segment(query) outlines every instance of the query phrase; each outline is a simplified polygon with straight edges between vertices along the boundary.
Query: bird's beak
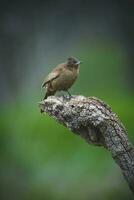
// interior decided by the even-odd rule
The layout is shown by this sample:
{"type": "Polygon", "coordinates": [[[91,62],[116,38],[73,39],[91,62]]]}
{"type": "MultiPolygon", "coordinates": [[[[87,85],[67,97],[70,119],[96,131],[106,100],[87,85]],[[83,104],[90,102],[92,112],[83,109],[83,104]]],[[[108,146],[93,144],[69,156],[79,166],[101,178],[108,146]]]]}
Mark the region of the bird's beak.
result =
{"type": "Polygon", "coordinates": [[[79,61],[74,65],[78,65],[83,62],[79,61]]]}

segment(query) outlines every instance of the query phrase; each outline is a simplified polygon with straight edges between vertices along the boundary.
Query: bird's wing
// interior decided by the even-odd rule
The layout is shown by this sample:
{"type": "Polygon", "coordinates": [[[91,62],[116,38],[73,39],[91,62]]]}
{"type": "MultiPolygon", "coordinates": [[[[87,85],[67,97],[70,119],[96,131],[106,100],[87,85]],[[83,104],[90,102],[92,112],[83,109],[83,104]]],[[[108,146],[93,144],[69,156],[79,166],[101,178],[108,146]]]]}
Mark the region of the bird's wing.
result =
{"type": "Polygon", "coordinates": [[[49,74],[48,75],[42,85],[43,88],[48,82],[49,82],[57,78],[57,76],[58,78],[60,74],[58,70],[54,70],[56,71],[53,71],[49,74]]]}

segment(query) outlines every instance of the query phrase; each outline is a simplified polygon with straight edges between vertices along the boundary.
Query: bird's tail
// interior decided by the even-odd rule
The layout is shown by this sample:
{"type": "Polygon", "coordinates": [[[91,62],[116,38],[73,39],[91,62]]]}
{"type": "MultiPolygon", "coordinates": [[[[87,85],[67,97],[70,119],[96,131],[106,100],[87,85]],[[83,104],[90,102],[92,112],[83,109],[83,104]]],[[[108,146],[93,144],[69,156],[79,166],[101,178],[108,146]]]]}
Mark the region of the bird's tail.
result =
{"type": "Polygon", "coordinates": [[[43,99],[43,100],[47,99],[48,96],[51,96],[55,94],[55,91],[47,91],[43,99]]]}
{"type": "Polygon", "coordinates": [[[43,99],[43,100],[47,99],[47,98],[49,95],[47,91],[43,99]]]}

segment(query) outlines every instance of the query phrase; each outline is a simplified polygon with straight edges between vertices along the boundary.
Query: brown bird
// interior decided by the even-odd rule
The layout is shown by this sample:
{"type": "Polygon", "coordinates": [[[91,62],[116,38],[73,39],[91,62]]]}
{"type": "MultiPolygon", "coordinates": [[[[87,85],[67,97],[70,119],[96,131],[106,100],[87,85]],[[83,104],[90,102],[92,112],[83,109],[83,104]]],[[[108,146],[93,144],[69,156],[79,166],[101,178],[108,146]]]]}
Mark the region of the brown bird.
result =
{"type": "Polygon", "coordinates": [[[79,69],[80,61],[75,58],[69,57],[71,58],[68,58],[67,62],[59,64],[58,66],[53,69],[51,73],[47,76],[42,86],[46,88],[46,93],[44,99],[45,99],[49,96],[53,95],[58,91],[67,91],[70,97],[71,97],[71,95],[68,90],[73,84],[77,78],[79,73],[79,69]]]}

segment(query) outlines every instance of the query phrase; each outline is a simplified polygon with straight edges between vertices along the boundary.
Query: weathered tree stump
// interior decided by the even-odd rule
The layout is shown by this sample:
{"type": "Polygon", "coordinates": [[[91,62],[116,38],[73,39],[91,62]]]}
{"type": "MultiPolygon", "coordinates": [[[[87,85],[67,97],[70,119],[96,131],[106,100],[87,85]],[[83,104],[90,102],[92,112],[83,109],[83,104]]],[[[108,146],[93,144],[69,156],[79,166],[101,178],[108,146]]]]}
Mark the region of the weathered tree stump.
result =
{"type": "Polygon", "coordinates": [[[112,157],[119,166],[124,176],[127,181],[129,186],[134,194],[134,148],[128,139],[125,128],[116,115],[107,104],[100,100],[94,97],[88,97],[88,98],[81,96],[74,96],[70,99],[66,99],[62,97],[51,96],[45,100],[40,102],[39,105],[41,111],[47,113],[74,133],[82,137],[89,143],[95,145],[102,146],[111,152],[112,157]]]}

